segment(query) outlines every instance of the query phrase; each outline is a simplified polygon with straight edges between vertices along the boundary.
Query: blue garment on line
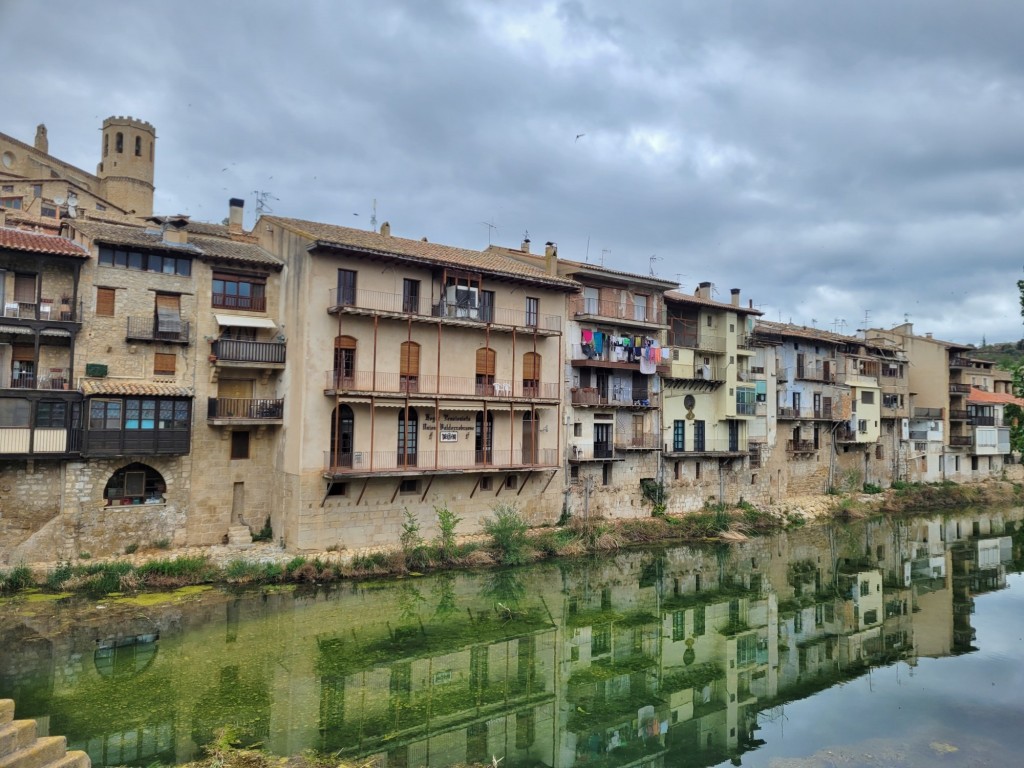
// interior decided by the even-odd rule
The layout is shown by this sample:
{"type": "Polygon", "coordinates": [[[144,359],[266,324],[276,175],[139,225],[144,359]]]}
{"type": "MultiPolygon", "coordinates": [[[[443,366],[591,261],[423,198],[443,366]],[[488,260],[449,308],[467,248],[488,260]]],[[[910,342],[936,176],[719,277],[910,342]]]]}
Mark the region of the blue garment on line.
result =
{"type": "Polygon", "coordinates": [[[604,332],[594,332],[594,348],[597,354],[599,355],[603,354],[603,350],[604,332]]]}

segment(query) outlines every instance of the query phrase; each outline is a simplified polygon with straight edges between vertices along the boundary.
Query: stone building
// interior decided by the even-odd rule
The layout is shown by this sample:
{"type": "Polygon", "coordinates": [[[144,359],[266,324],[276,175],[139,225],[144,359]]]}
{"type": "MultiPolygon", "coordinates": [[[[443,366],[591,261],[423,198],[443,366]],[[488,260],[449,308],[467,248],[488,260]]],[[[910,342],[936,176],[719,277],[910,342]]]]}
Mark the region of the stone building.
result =
{"type": "Polygon", "coordinates": [[[31,145],[0,132],[0,205],[17,216],[29,217],[39,223],[56,227],[62,214],[72,218],[87,211],[107,212],[145,217],[153,213],[154,169],[156,130],[150,123],[130,117],[115,116],[105,119],[102,125],[100,160],[94,174],[50,155],[48,134],[45,125],[40,124],[31,145]]]}
{"type": "Polygon", "coordinates": [[[459,532],[474,532],[496,503],[517,504],[532,523],[555,522],[562,510],[562,347],[565,295],[579,290],[576,281],[494,252],[480,252],[392,236],[388,223],[375,232],[266,215],[255,226],[263,247],[284,261],[279,318],[289,340],[291,362],[282,375],[285,425],[275,458],[275,533],[295,548],[396,544],[407,512],[416,517],[428,537],[434,535],[435,507],[444,506],[465,519],[459,532]]]}

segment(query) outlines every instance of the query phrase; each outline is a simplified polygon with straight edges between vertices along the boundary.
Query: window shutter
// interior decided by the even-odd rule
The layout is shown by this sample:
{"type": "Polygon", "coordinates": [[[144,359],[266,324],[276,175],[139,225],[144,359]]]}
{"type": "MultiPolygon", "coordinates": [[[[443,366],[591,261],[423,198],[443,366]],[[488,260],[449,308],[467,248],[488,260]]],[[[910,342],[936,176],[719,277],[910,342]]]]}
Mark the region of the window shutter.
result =
{"type": "Polygon", "coordinates": [[[12,348],[12,361],[29,362],[34,361],[34,345],[28,344],[14,344],[12,348]]]}
{"type": "Polygon", "coordinates": [[[405,376],[419,376],[420,352],[420,344],[406,341],[401,344],[400,367],[400,375],[405,376]]]}
{"type": "Polygon", "coordinates": [[[335,340],[335,349],[356,349],[356,339],[349,336],[338,336],[335,340]]]}
{"type": "Polygon", "coordinates": [[[495,376],[495,351],[489,348],[482,348],[477,350],[476,357],[476,371],[477,375],[482,375],[495,376]]]}
{"type": "Polygon", "coordinates": [[[15,277],[15,288],[14,295],[15,301],[23,303],[35,303],[36,299],[36,275],[29,275],[17,274],[15,277]]]}
{"type": "Polygon", "coordinates": [[[116,293],[113,288],[107,288],[99,287],[97,290],[96,307],[95,314],[98,316],[115,316],[115,299],[116,293]]]}
{"type": "Polygon", "coordinates": [[[525,380],[540,380],[541,357],[538,353],[528,352],[523,355],[523,371],[522,378],[525,380]]]}
{"type": "Polygon", "coordinates": [[[172,353],[155,353],[154,358],[154,375],[175,375],[176,371],[176,355],[172,353]]]}
{"type": "Polygon", "coordinates": [[[156,295],[156,305],[158,328],[158,332],[175,333],[180,333],[182,328],[180,314],[180,297],[176,295],[156,295]]]}

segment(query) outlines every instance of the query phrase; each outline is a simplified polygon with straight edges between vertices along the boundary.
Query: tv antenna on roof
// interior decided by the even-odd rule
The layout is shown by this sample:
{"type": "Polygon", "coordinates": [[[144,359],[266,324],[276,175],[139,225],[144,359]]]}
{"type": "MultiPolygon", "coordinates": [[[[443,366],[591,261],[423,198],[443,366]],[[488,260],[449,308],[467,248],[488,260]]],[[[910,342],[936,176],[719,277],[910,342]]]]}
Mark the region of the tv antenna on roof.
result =
{"type": "Polygon", "coordinates": [[[678,289],[683,291],[683,284],[682,279],[685,275],[681,273],[675,273],[677,280],[678,289]]]}
{"type": "Polygon", "coordinates": [[[488,228],[488,246],[490,246],[492,241],[492,232],[498,229],[497,225],[492,222],[494,221],[484,221],[480,223],[488,228]]]}
{"type": "Polygon", "coordinates": [[[610,249],[602,249],[601,253],[601,257],[600,266],[603,267],[605,266],[605,260],[606,256],[610,255],[611,251],[610,249]]]}
{"type": "Polygon", "coordinates": [[[377,230],[377,202],[375,197],[372,202],[372,211],[370,221],[371,231],[376,232],[377,230]]]}
{"type": "Polygon", "coordinates": [[[270,200],[278,201],[279,199],[267,191],[255,190],[252,192],[256,197],[256,215],[268,214],[273,212],[272,208],[268,205],[267,201],[270,200]]]}
{"type": "Polygon", "coordinates": [[[663,258],[656,255],[657,254],[652,254],[649,258],[649,270],[650,276],[654,277],[655,273],[654,266],[655,262],[663,260],[663,258]]]}

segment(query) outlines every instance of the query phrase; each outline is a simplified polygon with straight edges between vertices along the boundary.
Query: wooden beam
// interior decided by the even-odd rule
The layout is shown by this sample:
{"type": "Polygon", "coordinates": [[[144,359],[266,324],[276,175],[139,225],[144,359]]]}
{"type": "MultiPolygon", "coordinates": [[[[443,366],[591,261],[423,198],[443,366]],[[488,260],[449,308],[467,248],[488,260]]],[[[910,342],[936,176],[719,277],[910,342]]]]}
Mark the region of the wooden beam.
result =
{"type": "Polygon", "coordinates": [[[399,491],[403,478],[399,477],[397,482],[391,499],[391,503],[394,503],[399,491]]]}
{"type": "Polygon", "coordinates": [[[364,478],[362,487],[358,498],[356,504],[357,507],[360,504],[365,493],[369,478],[364,478]]]}
{"type": "Polygon", "coordinates": [[[547,490],[558,471],[556,468],[554,471],[553,469],[549,477],[547,482],[541,492],[542,496],[547,490]]]}
{"type": "Polygon", "coordinates": [[[481,475],[477,475],[477,478],[470,495],[471,500],[474,496],[479,487],[482,477],[481,475]]]}
{"type": "Polygon", "coordinates": [[[522,482],[519,486],[516,496],[518,497],[522,492],[522,491],[532,475],[535,470],[530,470],[525,477],[522,482]]]}
{"type": "Polygon", "coordinates": [[[429,491],[432,485],[433,480],[436,475],[429,475],[426,487],[421,497],[421,503],[425,502],[425,498],[429,491]]]}

